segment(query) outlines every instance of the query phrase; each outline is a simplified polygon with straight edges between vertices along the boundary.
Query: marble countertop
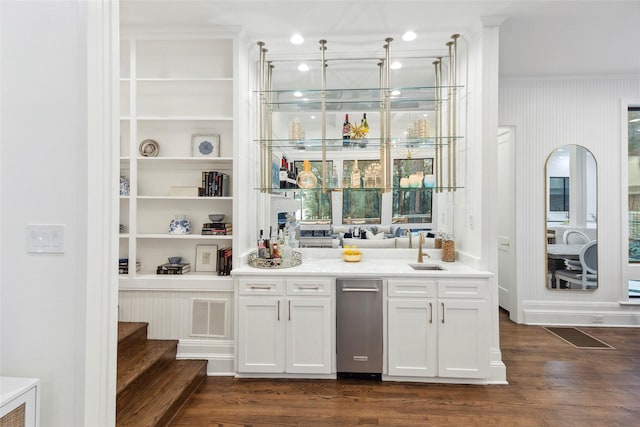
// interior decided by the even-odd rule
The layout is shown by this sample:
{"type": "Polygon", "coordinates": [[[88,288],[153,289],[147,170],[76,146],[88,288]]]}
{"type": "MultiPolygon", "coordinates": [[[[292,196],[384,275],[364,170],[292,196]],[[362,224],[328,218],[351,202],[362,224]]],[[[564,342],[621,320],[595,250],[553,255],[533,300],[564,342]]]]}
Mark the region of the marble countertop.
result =
{"type": "Polygon", "coordinates": [[[441,262],[440,250],[425,250],[431,257],[424,256],[424,265],[439,265],[443,270],[415,270],[410,266],[417,264],[417,249],[395,249],[391,250],[377,249],[362,249],[363,259],[359,262],[346,262],[341,259],[342,249],[326,249],[324,250],[302,250],[302,264],[294,267],[277,269],[255,268],[245,264],[232,270],[232,275],[240,276],[273,275],[301,276],[311,274],[315,276],[366,277],[374,276],[379,277],[385,276],[418,278],[422,277],[437,278],[488,278],[493,276],[492,272],[479,270],[461,262],[441,262]]]}

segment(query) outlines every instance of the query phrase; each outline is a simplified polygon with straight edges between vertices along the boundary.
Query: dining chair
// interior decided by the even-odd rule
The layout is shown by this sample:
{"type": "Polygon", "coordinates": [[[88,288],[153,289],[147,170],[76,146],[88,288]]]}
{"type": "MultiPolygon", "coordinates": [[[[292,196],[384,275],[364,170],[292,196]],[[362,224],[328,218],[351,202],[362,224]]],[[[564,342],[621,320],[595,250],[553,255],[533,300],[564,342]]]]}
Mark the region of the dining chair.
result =
{"type": "Polygon", "coordinates": [[[585,244],[589,242],[590,238],[583,232],[579,230],[573,229],[567,229],[563,234],[563,240],[564,244],[568,244],[572,245],[577,244],[585,244]]]}
{"type": "Polygon", "coordinates": [[[597,241],[593,239],[593,241],[586,243],[582,248],[579,254],[579,259],[581,270],[568,269],[557,270],[555,273],[556,285],[556,289],[560,289],[561,281],[567,282],[570,288],[572,283],[578,285],[583,289],[595,289],[597,286],[597,241]]]}

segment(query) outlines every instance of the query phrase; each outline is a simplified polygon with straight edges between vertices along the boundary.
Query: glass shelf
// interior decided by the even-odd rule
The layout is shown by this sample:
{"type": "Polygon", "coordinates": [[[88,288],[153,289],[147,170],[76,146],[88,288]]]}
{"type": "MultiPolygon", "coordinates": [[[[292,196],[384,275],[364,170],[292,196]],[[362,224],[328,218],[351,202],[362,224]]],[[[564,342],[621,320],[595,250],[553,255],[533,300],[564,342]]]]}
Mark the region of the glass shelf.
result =
{"type": "MultiPolygon", "coordinates": [[[[350,145],[345,145],[343,138],[328,139],[324,139],[326,149],[332,151],[345,151],[379,150],[382,145],[384,145],[384,140],[379,138],[353,139],[348,140],[350,145]]],[[[434,148],[440,146],[447,146],[451,140],[461,140],[463,136],[449,137],[444,136],[437,138],[433,137],[425,138],[392,138],[390,144],[391,148],[434,148]]],[[[254,141],[268,147],[316,151],[321,150],[323,140],[310,138],[302,140],[283,139],[259,140],[254,141]]]]}
{"type": "MultiPolygon", "coordinates": [[[[254,188],[257,190],[269,192],[273,194],[294,193],[315,193],[325,191],[336,192],[352,191],[363,192],[382,192],[386,190],[380,187],[372,188],[371,187],[365,188],[354,188],[348,187],[344,188],[338,187],[333,187],[327,186],[323,191],[319,184],[317,188],[312,189],[290,188],[286,188],[282,189],[278,188],[254,188]]],[[[428,188],[422,187],[407,188],[395,186],[389,189],[391,191],[416,192],[419,191],[431,191],[435,192],[439,190],[444,192],[464,189],[463,186],[446,186],[428,188]]]]}
{"type": "MultiPolygon", "coordinates": [[[[292,104],[300,104],[317,102],[321,102],[322,94],[325,93],[325,102],[330,103],[355,102],[374,102],[379,103],[385,100],[387,90],[382,88],[339,88],[337,89],[296,89],[255,91],[256,94],[264,95],[266,104],[269,105],[292,104]]],[[[413,100],[430,101],[438,101],[436,93],[439,88],[444,95],[451,89],[455,88],[458,89],[463,86],[443,86],[439,87],[433,86],[412,86],[410,87],[393,87],[389,89],[392,101],[409,101],[413,100]]],[[[441,101],[446,101],[446,98],[442,98],[441,101]]]]}

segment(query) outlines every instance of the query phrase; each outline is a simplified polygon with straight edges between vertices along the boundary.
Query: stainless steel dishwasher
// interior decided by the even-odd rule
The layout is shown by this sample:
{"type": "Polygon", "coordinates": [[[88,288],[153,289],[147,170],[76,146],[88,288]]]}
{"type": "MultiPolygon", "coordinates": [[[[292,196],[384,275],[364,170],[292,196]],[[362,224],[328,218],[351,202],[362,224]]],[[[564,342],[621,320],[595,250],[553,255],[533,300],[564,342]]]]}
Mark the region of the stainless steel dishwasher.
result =
{"type": "Polygon", "coordinates": [[[337,374],[371,374],[378,377],[382,374],[383,348],[383,292],[381,279],[339,278],[335,281],[337,288],[336,297],[337,359],[337,374]]]}

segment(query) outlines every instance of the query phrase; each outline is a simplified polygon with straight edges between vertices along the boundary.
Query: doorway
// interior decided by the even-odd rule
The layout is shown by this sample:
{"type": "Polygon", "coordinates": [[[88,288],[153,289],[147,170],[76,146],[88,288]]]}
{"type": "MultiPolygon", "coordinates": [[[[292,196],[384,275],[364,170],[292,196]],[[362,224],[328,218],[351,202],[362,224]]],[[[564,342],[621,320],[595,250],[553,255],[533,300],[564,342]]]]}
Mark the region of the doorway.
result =
{"type": "Polygon", "coordinates": [[[516,262],[515,244],[516,240],[515,211],[515,129],[507,125],[498,129],[497,142],[497,181],[498,249],[498,272],[499,306],[508,312],[511,319],[515,321],[517,311],[516,262]]]}

